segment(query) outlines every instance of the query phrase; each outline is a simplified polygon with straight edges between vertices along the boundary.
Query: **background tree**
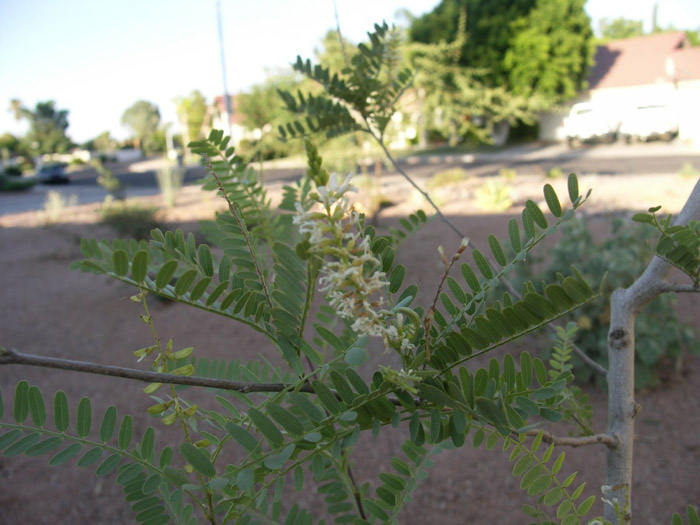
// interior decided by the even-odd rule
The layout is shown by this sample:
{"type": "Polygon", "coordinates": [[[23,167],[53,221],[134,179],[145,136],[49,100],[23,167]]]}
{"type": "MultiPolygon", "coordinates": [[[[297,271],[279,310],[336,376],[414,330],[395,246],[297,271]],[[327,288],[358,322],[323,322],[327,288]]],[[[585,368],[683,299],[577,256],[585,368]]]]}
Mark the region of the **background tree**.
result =
{"type": "Polygon", "coordinates": [[[466,38],[462,43],[463,47],[459,65],[477,68],[483,68],[485,72],[484,79],[491,86],[505,84],[508,80],[509,72],[504,62],[505,56],[510,47],[510,43],[516,34],[513,23],[525,17],[535,5],[535,0],[443,0],[433,11],[415,19],[409,30],[410,39],[415,42],[434,43],[454,41],[458,35],[460,13],[465,9],[467,14],[466,28],[466,38]]]}
{"type": "Polygon", "coordinates": [[[104,131],[94,138],[87,141],[84,145],[85,148],[91,151],[95,151],[103,153],[112,149],[114,145],[114,141],[110,135],[109,131],[104,131]]]}
{"type": "Polygon", "coordinates": [[[69,125],[68,120],[68,111],[56,109],[54,101],[37,102],[34,110],[21,107],[21,116],[29,122],[29,131],[23,140],[29,151],[36,155],[55,153],[64,153],[72,146],[72,142],[65,133],[69,125]]]}
{"type": "Polygon", "coordinates": [[[642,20],[633,20],[620,17],[615,19],[608,18],[604,18],[599,21],[599,28],[601,39],[605,41],[610,40],[622,39],[640,36],[644,34],[642,20]]]}
{"type": "Polygon", "coordinates": [[[503,63],[509,72],[508,78],[511,91],[515,94],[528,97],[536,96],[550,103],[557,103],[574,97],[584,87],[588,68],[592,65],[594,49],[591,22],[584,9],[585,0],[538,0],[536,5],[529,13],[512,24],[515,34],[505,55],[503,63]]]}
{"type": "MultiPolygon", "coordinates": [[[[202,93],[198,90],[193,90],[189,96],[177,98],[175,102],[182,130],[184,143],[187,144],[193,140],[199,140],[203,137],[202,130],[207,114],[207,104],[206,99],[202,93]]],[[[186,152],[190,151],[186,149],[186,152]]]]}
{"type": "Polygon", "coordinates": [[[132,130],[136,138],[137,147],[141,147],[145,154],[148,147],[149,139],[157,132],[160,121],[160,115],[158,107],[150,102],[143,100],[138,100],[123,113],[121,123],[132,130]]]}
{"type": "Polygon", "coordinates": [[[481,70],[480,80],[489,88],[499,87],[517,95],[541,95],[546,102],[553,103],[572,96],[582,88],[593,53],[590,20],[585,13],[583,0],[560,0],[549,2],[530,0],[444,0],[431,12],[412,21],[409,33],[413,42],[434,43],[454,41],[458,38],[460,10],[466,10],[467,16],[459,65],[481,70]]]}

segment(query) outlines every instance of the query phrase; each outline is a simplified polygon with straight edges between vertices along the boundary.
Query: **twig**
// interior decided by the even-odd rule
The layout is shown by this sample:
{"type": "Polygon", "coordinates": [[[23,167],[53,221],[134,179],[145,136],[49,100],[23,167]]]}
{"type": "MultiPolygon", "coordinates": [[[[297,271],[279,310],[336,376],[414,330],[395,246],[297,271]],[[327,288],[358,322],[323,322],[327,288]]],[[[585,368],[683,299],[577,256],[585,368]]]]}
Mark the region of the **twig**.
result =
{"type": "MultiPolygon", "coordinates": [[[[314,394],[312,386],[307,382],[300,386],[286,383],[264,383],[225,380],[192,376],[182,376],[101,364],[21,353],[13,349],[0,348],[0,365],[24,365],[58,369],[98,375],[124,378],[147,382],[152,382],[235,391],[245,394],[256,393],[272,393],[293,390],[300,392],[314,394]]],[[[401,406],[401,402],[395,397],[387,396],[388,400],[396,406],[401,406]]],[[[413,399],[416,406],[421,404],[420,399],[413,399]]],[[[338,393],[331,390],[337,399],[342,399],[338,393]]]]}
{"type": "Polygon", "coordinates": [[[604,433],[595,434],[590,436],[572,437],[568,437],[555,436],[549,432],[535,429],[532,429],[527,432],[527,436],[536,436],[542,432],[542,441],[548,443],[552,443],[556,446],[564,446],[577,447],[600,444],[605,445],[610,448],[614,448],[618,446],[618,442],[617,438],[610,434],[604,433]]]}
{"type": "Polygon", "coordinates": [[[432,303],[426,314],[424,322],[424,328],[426,336],[425,344],[426,356],[426,361],[430,359],[430,330],[439,297],[445,282],[454,264],[460,257],[468,245],[469,240],[465,237],[457,251],[448,262],[441,245],[439,248],[443,263],[445,268],[438,286],[432,303]]]}

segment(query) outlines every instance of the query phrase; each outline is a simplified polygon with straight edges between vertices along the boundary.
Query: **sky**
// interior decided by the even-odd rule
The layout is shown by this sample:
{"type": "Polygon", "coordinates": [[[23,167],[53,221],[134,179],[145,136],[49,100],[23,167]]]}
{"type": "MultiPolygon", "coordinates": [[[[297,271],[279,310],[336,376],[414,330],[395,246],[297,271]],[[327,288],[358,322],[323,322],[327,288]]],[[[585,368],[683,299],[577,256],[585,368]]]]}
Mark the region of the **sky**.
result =
{"type": "MultiPolygon", "coordinates": [[[[11,99],[18,98],[31,109],[38,101],[55,100],[58,108],[69,110],[69,136],[78,144],[107,131],[121,140],[129,135],[120,122],[122,113],[136,100],[145,99],[159,106],[163,122],[177,122],[174,99],[198,89],[209,99],[223,92],[215,0],[0,0],[0,131],[23,135],[27,126],[16,122],[8,109],[11,99]]],[[[220,0],[228,87],[230,93],[243,91],[289,65],[297,54],[311,58],[324,34],[336,24],[332,0],[220,0]]],[[[588,0],[586,8],[596,28],[599,18],[625,17],[645,20],[645,30],[650,27],[654,2],[659,2],[658,22],[663,27],[670,25],[683,29],[700,28],[700,0],[588,0]]],[[[402,8],[418,16],[433,9],[440,0],[336,0],[341,29],[345,37],[357,43],[376,21],[397,22],[396,13],[402,8]]]]}

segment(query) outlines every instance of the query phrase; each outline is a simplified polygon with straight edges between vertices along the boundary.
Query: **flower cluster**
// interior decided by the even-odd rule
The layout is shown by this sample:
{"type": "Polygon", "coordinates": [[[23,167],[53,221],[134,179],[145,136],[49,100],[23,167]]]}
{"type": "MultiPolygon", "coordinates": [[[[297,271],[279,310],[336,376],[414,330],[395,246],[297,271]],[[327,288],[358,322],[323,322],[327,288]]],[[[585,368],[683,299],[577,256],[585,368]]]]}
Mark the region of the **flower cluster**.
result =
{"type": "Polygon", "coordinates": [[[347,194],[357,190],[350,185],[351,175],[341,181],[335,173],[325,181],[316,179],[316,192],[309,196],[316,204],[307,209],[297,202],[297,214],[294,219],[301,234],[305,235],[310,246],[309,252],[320,256],[323,260],[319,282],[320,288],[339,317],[352,321],[352,330],[358,333],[382,338],[386,347],[390,347],[405,353],[413,349],[412,339],[416,328],[413,323],[405,323],[404,315],[385,309],[384,289],[388,284],[387,276],[381,269],[381,261],[372,253],[370,245],[371,239],[363,234],[359,215],[351,210],[347,194]]]}

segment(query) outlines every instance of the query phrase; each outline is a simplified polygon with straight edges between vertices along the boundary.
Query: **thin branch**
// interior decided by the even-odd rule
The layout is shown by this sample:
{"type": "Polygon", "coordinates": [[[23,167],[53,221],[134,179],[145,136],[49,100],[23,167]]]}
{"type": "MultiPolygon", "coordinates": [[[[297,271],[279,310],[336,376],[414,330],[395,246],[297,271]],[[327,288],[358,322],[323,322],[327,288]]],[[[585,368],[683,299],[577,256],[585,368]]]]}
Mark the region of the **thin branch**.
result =
{"type": "Polygon", "coordinates": [[[659,293],[695,293],[700,292],[700,285],[688,284],[668,283],[664,283],[659,286],[659,293]]]}
{"type": "MultiPolygon", "coordinates": [[[[300,386],[294,384],[280,383],[264,383],[225,380],[192,376],[182,376],[101,364],[21,353],[13,349],[0,348],[0,365],[24,365],[66,370],[70,371],[130,379],[146,382],[152,382],[235,391],[245,394],[254,393],[271,393],[295,390],[299,392],[316,394],[311,385],[307,382],[300,386]]],[[[388,400],[396,406],[401,406],[401,402],[395,397],[387,396],[388,400]]],[[[337,392],[331,390],[337,399],[342,399],[337,392]]],[[[421,405],[420,399],[414,399],[415,405],[421,405]]]]}
{"type": "Polygon", "coordinates": [[[556,446],[563,446],[578,447],[592,445],[603,444],[610,448],[614,448],[618,446],[618,441],[616,437],[607,433],[602,433],[589,436],[573,437],[568,437],[555,436],[549,432],[535,429],[532,429],[527,432],[527,436],[536,436],[541,432],[543,433],[542,440],[547,443],[552,443],[556,446]]]}
{"type": "MultiPolygon", "coordinates": [[[[147,382],[154,382],[237,391],[245,394],[257,392],[278,392],[294,388],[294,385],[282,383],[260,383],[224,380],[192,376],[182,376],[94,363],[20,353],[13,349],[4,349],[0,354],[0,365],[26,365],[67,370],[86,373],[131,379],[147,382]]],[[[311,386],[304,384],[299,391],[310,393],[314,392],[311,386]]]]}
{"type": "Polygon", "coordinates": [[[456,253],[455,253],[448,262],[441,245],[439,248],[444,266],[444,271],[437,289],[432,303],[426,314],[424,322],[424,328],[426,336],[425,348],[426,352],[426,362],[430,357],[430,331],[431,325],[434,319],[434,314],[441,291],[453,265],[458,261],[461,255],[467,247],[469,240],[465,237],[462,241],[456,253]]]}

